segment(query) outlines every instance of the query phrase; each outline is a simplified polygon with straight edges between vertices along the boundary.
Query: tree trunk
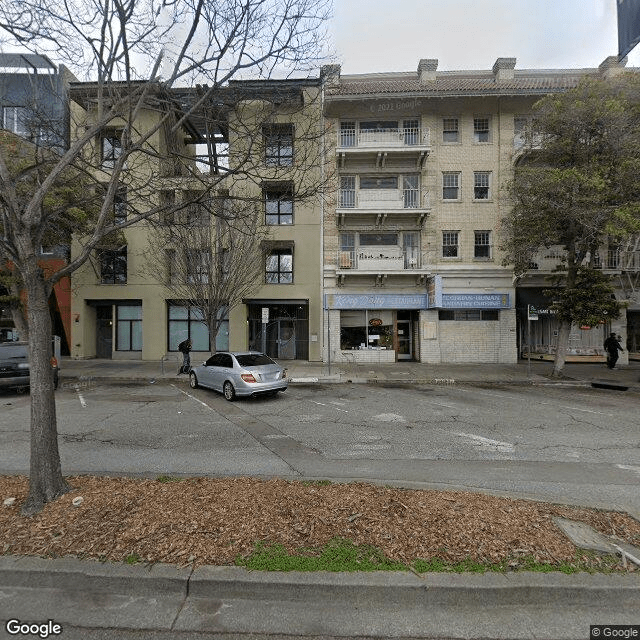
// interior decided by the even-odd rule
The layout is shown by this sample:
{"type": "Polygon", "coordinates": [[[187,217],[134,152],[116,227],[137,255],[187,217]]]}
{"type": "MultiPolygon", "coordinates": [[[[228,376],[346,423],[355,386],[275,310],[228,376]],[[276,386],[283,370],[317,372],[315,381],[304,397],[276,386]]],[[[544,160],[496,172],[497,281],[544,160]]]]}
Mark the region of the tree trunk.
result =
{"type": "Polygon", "coordinates": [[[50,360],[52,356],[52,332],[47,290],[42,273],[34,258],[30,262],[24,279],[28,296],[27,313],[30,335],[29,351],[30,355],[31,416],[30,427],[30,462],[29,495],[22,509],[22,515],[31,515],[40,511],[46,503],[54,500],[70,490],[62,475],[57,436],[56,411],[53,381],[50,360]]]}
{"type": "Polygon", "coordinates": [[[557,349],[554,362],[554,367],[552,373],[552,377],[561,377],[563,369],[565,364],[570,332],[571,328],[571,323],[563,321],[560,325],[558,333],[558,340],[557,349]]]}

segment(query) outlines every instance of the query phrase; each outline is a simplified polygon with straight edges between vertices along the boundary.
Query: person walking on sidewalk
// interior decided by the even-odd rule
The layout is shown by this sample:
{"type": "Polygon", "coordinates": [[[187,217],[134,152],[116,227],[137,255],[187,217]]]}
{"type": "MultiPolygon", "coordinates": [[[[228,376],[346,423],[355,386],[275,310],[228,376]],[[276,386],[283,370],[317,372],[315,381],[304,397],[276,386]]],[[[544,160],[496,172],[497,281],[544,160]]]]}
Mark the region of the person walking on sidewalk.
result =
{"type": "Polygon", "coordinates": [[[604,342],[604,348],[607,353],[607,365],[609,369],[614,369],[615,366],[618,359],[618,351],[623,351],[619,341],[614,332],[612,332],[608,338],[604,342]]]}
{"type": "Polygon", "coordinates": [[[182,341],[178,346],[178,350],[183,354],[183,363],[178,372],[178,375],[182,373],[188,374],[190,370],[190,352],[192,348],[192,343],[190,339],[182,341]]]}

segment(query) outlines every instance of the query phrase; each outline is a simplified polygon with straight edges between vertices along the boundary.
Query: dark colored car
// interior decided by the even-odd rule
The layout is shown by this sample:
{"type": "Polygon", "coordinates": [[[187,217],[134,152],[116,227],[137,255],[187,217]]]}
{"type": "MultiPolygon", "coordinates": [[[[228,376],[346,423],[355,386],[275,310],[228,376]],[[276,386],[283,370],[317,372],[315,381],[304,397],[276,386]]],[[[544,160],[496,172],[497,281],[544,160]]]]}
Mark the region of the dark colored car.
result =
{"type": "MultiPolygon", "coordinates": [[[[5,342],[0,344],[0,389],[5,388],[29,388],[30,382],[29,347],[27,342],[5,342]]],[[[53,372],[54,388],[57,389],[59,380],[59,368],[58,364],[59,360],[55,356],[51,358],[51,364],[53,372]]]]}
{"type": "Polygon", "coordinates": [[[274,395],[278,392],[286,390],[288,385],[287,377],[287,370],[267,356],[259,352],[218,352],[201,365],[191,369],[190,374],[190,384],[192,388],[205,387],[221,392],[227,400],[231,401],[237,396],[252,396],[262,394],[274,395]]]}

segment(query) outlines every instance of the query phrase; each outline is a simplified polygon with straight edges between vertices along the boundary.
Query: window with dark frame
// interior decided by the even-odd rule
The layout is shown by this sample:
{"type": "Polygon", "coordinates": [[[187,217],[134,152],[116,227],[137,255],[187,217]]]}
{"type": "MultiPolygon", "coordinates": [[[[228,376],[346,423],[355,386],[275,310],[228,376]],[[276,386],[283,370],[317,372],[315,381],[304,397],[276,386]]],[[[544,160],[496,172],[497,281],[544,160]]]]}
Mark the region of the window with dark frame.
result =
{"type": "Polygon", "coordinates": [[[102,155],[102,168],[113,169],[117,161],[122,154],[121,132],[114,131],[104,133],[101,141],[102,147],[101,151],[102,155]]]}
{"type": "Polygon", "coordinates": [[[459,231],[443,231],[442,256],[446,258],[447,257],[458,257],[458,253],[459,231]]]}
{"type": "Polygon", "coordinates": [[[271,124],[263,127],[263,133],[265,148],[265,161],[268,166],[293,166],[293,142],[294,132],[293,125],[289,124],[271,124]]]}
{"type": "Polygon", "coordinates": [[[499,309],[441,309],[439,312],[439,321],[499,321],[499,309]]]}
{"type": "Polygon", "coordinates": [[[293,282],[293,252],[291,248],[275,249],[271,250],[266,259],[266,277],[265,279],[267,284],[289,284],[293,282]]]}
{"type": "MultiPolygon", "coordinates": [[[[209,330],[205,320],[204,314],[201,308],[186,303],[174,302],[168,302],[168,351],[173,352],[178,351],[178,346],[183,340],[190,339],[192,342],[192,351],[210,351],[210,341],[209,330]]],[[[221,348],[217,342],[217,349],[221,348]]]]}
{"type": "Polygon", "coordinates": [[[490,200],[490,172],[474,172],[474,200],[490,200]]]}
{"type": "Polygon", "coordinates": [[[484,258],[486,259],[491,258],[491,231],[474,231],[474,258],[484,258]]]}
{"type": "Polygon", "coordinates": [[[127,219],[127,191],[125,187],[120,187],[114,196],[113,204],[114,222],[116,224],[124,223],[127,219]]]}
{"type": "Polygon", "coordinates": [[[142,306],[138,305],[118,305],[116,318],[116,351],[142,351],[142,306]]]}
{"type": "Polygon", "coordinates": [[[119,249],[111,250],[104,250],[100,253],[101,275],[101,284],[126,284],[127,280],[127,247],[125,246],[119,249]]]}
{"type": "Polygon", "coordinates": [[[267,225],[293,225],[293,198],[291,186],[285,187],[265,187],[263,191],[265,204],[265,220],[267,225]]]}

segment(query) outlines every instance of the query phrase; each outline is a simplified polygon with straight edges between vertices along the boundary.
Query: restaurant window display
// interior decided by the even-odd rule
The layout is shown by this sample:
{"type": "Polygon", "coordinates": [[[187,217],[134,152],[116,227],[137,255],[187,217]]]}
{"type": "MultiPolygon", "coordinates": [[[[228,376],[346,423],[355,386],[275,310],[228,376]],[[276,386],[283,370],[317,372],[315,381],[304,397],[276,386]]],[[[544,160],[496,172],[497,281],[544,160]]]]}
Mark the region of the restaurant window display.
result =
{"type": "Polygon", "coordinates": [[[394,326],[393,311],[389,310],[341,310],[340,315],[341,329],[340,333],[342,350],[381,349],[393,350],[394,326]]]}

